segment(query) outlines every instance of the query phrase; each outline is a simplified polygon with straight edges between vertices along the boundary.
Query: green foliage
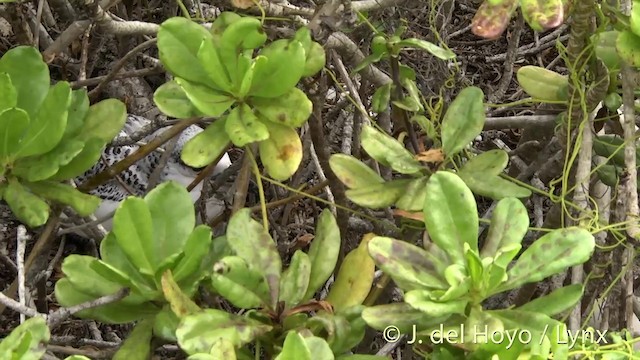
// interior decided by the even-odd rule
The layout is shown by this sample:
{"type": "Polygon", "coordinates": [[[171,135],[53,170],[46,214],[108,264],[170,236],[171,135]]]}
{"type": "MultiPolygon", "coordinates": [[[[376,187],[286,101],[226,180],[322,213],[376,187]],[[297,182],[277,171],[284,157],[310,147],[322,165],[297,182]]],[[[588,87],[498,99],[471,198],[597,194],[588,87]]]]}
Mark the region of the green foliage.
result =
{"type": "Polygon", "coordinates": [[[91,168],[99,158],[105,145],[117,135],[126,120],[126,109],[123,103],[117,100],[109,99],[90,106],[86,90],[71,90],[69,83],[60,81],[51,86],[49,71],[40,54],[34,47],[20,46],[7,51],[0,60],[0,138],[4,139],[0,147],[0,189],[7,190],[1,192],[18,219],[27,225],[33,227],[41,226],[48,220],[51,202],[70,206],[81,216],[90,215],[99,206],[100,200],[96,197],[84,194],[69,185],[59,182],[76,177],[91,168]]]}
{"type": "Polygon", "coordinates": [[[530,96],[537,100],[550,101],[568,101],[568,90],[569,82],[567,77],[542,67],[528,65],[519,68],[516,75],[518,82],[524,91],[530,96]]]}
{"type": "Polygon", "coordinates": [[[0,343],[0,359],[23,360],[36,360],[41,358],[46,351],[46,345],[50,338],[50,333],[45,319],[38,316],[29,319],[17,327],[5,338],[0,343]]]}
{"type": "MultiPolygon", "coordinates": [[[[475,326],[487,327],[488,332],[530,331],[534,341],[507,349],[500,343],[494,343],[489,339],[465,342],[457,345],[468,351],[480,351],[489,355],[498,354],[515,356],[526,348],[534,354],[546,358],[551,351],[557,355],[567,352],[567,345],[550,331],[543,337],[545,328],[561,331],[562,324],[551,318],[573,306],[582,294],[582,286],[567,286],[515,309],[486,311],[481,308],[482,301],[492,295],[518,287],[526,283],[535,282],[586,261],[594,251],[596,241],[588,231],[574,227],[552,231],[536,241],[510,266],[521,248],[521,242],[529,224],[527,212],[521,202],[514,198],[505,198],[499,201],[493,215],[488,236],[482,248],[478,246],[478,218],[475,200],[470,190],[460,177],[450,172],[440,171],[431,176],[427,185],[424,207],[424,219],[429,235],[433,242],[424,244],[425,250],[400,240],[384,237],[375,237],[369,243],[368,250],[375,263],[405,291],[404,304],[381,305],[365,309],[362,315],[367,324],[382,331],[389,324],[379,318],[393,320],[393,324],[401,323],[402,331],[412,324],[420,326],[417,335],[424,340],[442,323],[445,329],[460,329],[460,324],[473,333],[475,326]]],[[[466,334],[468,339],[478,339],[474,333],[466,334]]]]}
{"type": "Polygon", "coordinates": [[[224,12],[213,23],[210,31],[188,19],[177,17],[166,20],[161,26],[158,35],[158,46],[162,63],[175,76],[174,80],[161,86],[154,95],[154,99],[161,111],[170,116],[180,118],[195,116],[221,117],[203,132],[197,135],[186,144],[182,153],[182,160],[192,167],[202,167],[212,162],[232,143],[237,146],[243,146],[258,142],[261,160],[270,176],[278,180],[284,180],[290,177],[298,168],[302,159],[302,144],[296,131],[312,113],[312,102],[296,86],[302,78],[312,76],[323,69],[326,59],[322,46],[313,41],[308,28],[300,28],[292,39],[280,39],[265,45],[267,38],[260,21],[251,17],[241,17],[234,13],[224,12]]]}

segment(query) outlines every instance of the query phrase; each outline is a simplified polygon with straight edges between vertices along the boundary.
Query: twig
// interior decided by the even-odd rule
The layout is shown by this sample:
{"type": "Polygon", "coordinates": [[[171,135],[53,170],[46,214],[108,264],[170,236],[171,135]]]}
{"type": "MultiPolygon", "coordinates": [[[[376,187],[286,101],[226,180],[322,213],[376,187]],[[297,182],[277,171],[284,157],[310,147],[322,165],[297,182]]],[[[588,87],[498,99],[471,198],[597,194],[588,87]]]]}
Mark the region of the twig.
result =
{"type": "MultiPolygon", "coordinates": [[[[119,80],[129,78],[160,74],[166,71],[163,66],[156,66],[150,68],[138,69],[119,73],[113,76],[112,80],[119,80]]],[[[103,76],[99,76],[83,80],[78,79],[78,80],[70,82],[71,89],[78,89],[82,87],[93,86],[97,85],[102,82],[107,78],[107,74],[103,76]]]]}
{"type": "Polygon", "coordinates": [[[246,149],[243,158],[242,167],[239,172],[235,184],[235,188],[234,199],[232,207],[232,214],[243,208],[245,206],[251,172],[251,157],[246,153],[250,149],[246,149]]]}
{"type": "MultiPolygon", "coordinates": [[[[23,225],[19,225],[17,229],[17,240],[16,261],[18,273],[17,275],[18,287],[18,294],[19,302],[21,306],[26,306],[25,291],[25,274],[24,263],[25,259],[26,243],[28,239],[26,229],[23,225]]],[[[25,317],[24,313],[20,313],[20,324],[24,323],[25,317]]]]}
{"type": "Polygon", "coordinates": [[[36,310],[26,306],[14,300],[2,293],[0,293],[0,303],[4,307],[8,307],[24,316],[25,315],[30,317],[34,317],[40,315],[36,310]]]}
{"type": "MultiPolygon", "coordinates": [[[[310,154],[317,171],[319,179],[323,182],[328,180],[325,175],[319,160],[315,148],[312,142],[310,145],[310,154]]],[[[327,196],[327,198],[331,203],[335,203],[335,197],[334,197],[330,187],[326,187],[325,189],[327,196]]],[[[334,204],[330,205],[330,209],[333,215],[337,218],[336,208],[334,204]]]]}
{"type": "Polygon", "coordinates": [[[66,308],[61,308],[52,313],[48,316],[47,323],[50,329],[54,329],[63,321],[70,316],[78,312],[113,303],[123,299],[130,294],[130,290],[127,288],[122,288],[116,293],[100,297],[99,298],[66,308]]]}

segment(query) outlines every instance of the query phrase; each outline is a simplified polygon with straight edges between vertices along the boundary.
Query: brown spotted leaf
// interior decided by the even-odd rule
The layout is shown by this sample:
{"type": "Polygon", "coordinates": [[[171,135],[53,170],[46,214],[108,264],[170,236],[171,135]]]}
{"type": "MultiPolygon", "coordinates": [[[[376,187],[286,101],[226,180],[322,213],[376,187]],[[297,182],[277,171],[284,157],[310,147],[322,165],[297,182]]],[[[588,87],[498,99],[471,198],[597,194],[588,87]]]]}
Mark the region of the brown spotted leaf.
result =
{"type": "Polygon", "coordinates": [[[488,39],[497,39],[505,30],[509,23],[512,16],[518,5],[518,0],[506,0],[501,3],[502,4],[492,5],[490,1],[483,2],[477,11],[472,21],[472,32],[476,35],[488,39]]]}
{"type": "Polygon", "coordinates": [[[531,283],[539,281],[575,265],[581,264],[588,260],[594,251],[595,243],[593,235],[585,229],[574,227],[558,229],[548,233],[533,243],[519,258],[514,266],[507,272],[508,280],[492,292],[496,293],[516,288],[526,283],[531,283]]]}
{"type": "Polygon", "coordinates": [[[268,125],[269,138],[260,142],[259,147],[260,158],[268,173],[273,179],[284,181],[293,175],[298,168],[302,159],[303,150],[301,141],[295,129],[290,127],[273,123],[268,125]]]}
{"type": "Polygon", "coordinates": [[[564,20],[564,6],[562,0],[520,0],[520,7],[525,20],[533,30],[540,32],[546,30],[554,28],[562,24],[564,20]]]}

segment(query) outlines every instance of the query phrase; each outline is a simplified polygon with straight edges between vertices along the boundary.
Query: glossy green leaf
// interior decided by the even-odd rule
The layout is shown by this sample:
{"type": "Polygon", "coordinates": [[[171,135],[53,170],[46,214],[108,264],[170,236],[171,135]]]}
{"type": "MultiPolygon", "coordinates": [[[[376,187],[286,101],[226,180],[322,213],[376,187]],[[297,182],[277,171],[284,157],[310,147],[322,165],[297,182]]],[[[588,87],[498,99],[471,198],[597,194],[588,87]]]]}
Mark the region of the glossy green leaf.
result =
{"type": "Polygon", "coordinates": [[[81,141],[73,139],[62,140],[54,149],[44,155],[30,157],[19,159],[14,163],[13,174],[31,182],[39,181],[47,179],[53,176],[59,171],[60,167],[67,165],[84,150],[85,143],[81,141]]]}
{"type": "Polygon", "coordinates": [[[153,336],[153,318],[149,319],[145,319],[136,324],[130,334],[128,335],[123,343],[113,357],[113,360],[123,360],[148,358],[151,353],[151,340],[153,336]]]}
{"type": "Polygon", "coordinates": [[[584,229],[576,227],[554,230],[537,240],[519,257],[516,263],[508,272],[508,281],[500,286],[495,292],[499,292],[518,287],[525,283],[536,282],[573,266],[583,263],[589,259],[595,248],[595,241],[593,235],[584,229]]]}
{"type": "Polygon", "coordinates": [[[341,154],[332,154],[329,160],[329,164],[331,169],[341,182],[349,189],[363,188],[365,187],[384,183],[384,179],[368,166],[351,155],[341,154]]]}
{"type": "Polygon", "coordinates": [[[348,198],[357,205],[369,208],[376,209],[384,208],[393,205],[403,194],[411,182],[411,179],[398,179],[387,182],[354,189],[347,190],[345,193],[348,198]]]}
{"type": "Polygon", "coordinates": [[[203,167],[208,165],[219,157],[229,145],[230,139],[225,130],[225,126],[226,118],[224,117],[215,121],[204,130],[186,142],[181,153],[181,159],[188,165],[195,168],[203,167]]]}
{"type": "MultiPolygon", "coordinates": [[[[625,141],[621,138],[617,136],[608,134],[598,136],[594,139],[593,146],[594,151],[596,154],[610,159],[609,161],[616,165],[622,167],[626,166],[624,159],[624,153],[625,141]]],[[[640,148],[636,148],[636,162],[640,164],[640,148]]]]}
{"type": "Polygon", "coordinates": [[[282,263],[274,241],[261,224],[251,218],[251,209],[243,209],[236,212],[230,219],[227,229],[227,240],[230,247],[234,250],[236,254],[244,259],[251,268],[261,271],[265,277],[270,291],[271,306],[275,308],[279,295],[279,289],[280,277],[282,269],[282,263]]]}
{"type": "Polygon", "coordinates": [[[472,141],[475,137],[481,133],[486,119],[483,104],[484,93],[480,88],[472,86],[462,90],[450,105],[445,114],[442,123],[442,140],[443,150],[446,156],[450,157],[458,153],[472,141]]]}
{"type": "Polygon", "coordinates": [[[335,218],[332,214],[329,209],[324,209],[318,218],[315,237],[311,243],[308,254],[311,265],[308,287],[303,299],[309,299],[324,285],[334,271],[337,261],[341,244],[341,238],[340,231],[335,218]]]}
{"type": "Polygon", "coordinates": [[[151,252],[147,254],[154,264],[159,264],[165,259],[181,252],[195,226],[195,211],[192,198],[185,187],[174,181],[168,181],[161,184],[152,190],[145,196],[144,200],[150,212],[152,223],[152,233],[151,252]]]}
{"type": "Polygon", "coordinates": [[[91,256],[81,255],[71,255],[64,259],[61,267],[66,279],[78,290],[89,296],[96,298],[106,295],[116,293],[125,285],[115,281],[113,279],[121,280],[118,274],[108,274],[106,273],[113,270],[107,267],[98,268],[95,264],[101,261],[91,256]]]}
{"type": "Polygon", "coordinates": [[[154,102],[163,113],[168,116],[180,119],[188,118],[200,115],[200,112],[194,105],[186,94],[182,87],[174,80],[162,84],[154,93],[153,98],[154,102]]]}
{"type": "Polygon", "coordinates": [[[33,360],[39,359],[46,353],[46,345],[50,338],[50,332],[45,319],[39,315],[28,319],[23,323],[12,330],[10,334],[0,341],[0,354],[4,354],[2,359],[33,360]]]}
{"type": "Polygon", "coordinates": [[[256,269],[250,268],[246,261],[238,256],[227,256],[216,263],[213,268],[213,273],[210,275],[212,288],[236,307],[244,309],[258,308],[270,301],[270,294],[269,287],[264,276],[256,269]]]}
{"type": "Polygon", "coordinates": [[[463,244],[467,243],[472,251],[478,251],[478,217],[476,204],[474,196],[462,180],[454,173],[443,171],[439,171],[429,178],[423,211],[427,230],[433,242],[448,254],[454,263],[464,265],[464,257],[463,244]]]}
{"type": "Polygon", "coordinates": [[[441,289],[445,290],[448,286],[442,275],[447,266],[442,259],[439,259],[432,254],[416,246],[407,242],[385,237],[377,236],[369,243],[368,250],[376,265],[392,278],[403,290],[407,290],[420,288],[441,289]]]}
{"type": "Polygon", "coordinates": [[[509,159],[507,152],[500,149],[496,149],[494,150],[489,150],[471,158],[464,164],[460,172],[475,174],[481,172],[486,175],[500,175],[506,167],[509,159]]]}
{"type": "Polygon", "coordinates": [[[391,303],[393,304],[378,305],[365,308],[362,312],[362,317],[367,324],[376,330],[383,331],[391,324],[396,327],[401,334],[411,334],[415,331],[414,326],[421,330],[434,325],[438,325],[444,322],[449,315],[435,318],[419,310],[415,309],[406,303],[391,303]]]}
{"type": "Polygon", "coordinates": [[[521,201],[514,198],[506,198],[499,201],[493,212],[488,234],[481,252],[481,258],[494,257],[499,249],[503,248],[512,244],[520,244],[529,227],[529,217],[528,212],[524,205],[521,201]]]}
{"type": "Polygon", "coordinates": [[[175,280],[180,283],[184,279],[195,273],[199,270],[204,258],[209,251],[212,240],[212,229],[205,225],[199,225],[194,228],[183,247],[183,253],[184,255],[172,270],[175,280]]]}
{"type": "Polygon", "coordinates": [[[430,316],[437,317],[446,316],[452,314],[463,314],[467,305],[467,300],[463,299],[444,302],[438,302],[433,300],[430,292],[426,290],[411,290],[405,294],[404,301],[416,309],[421,311],[430,316]]]}
{"type": "Polygon", "coordinates": [[[220,50],[216,47],[212,41],[205,39],[201,44],[197,53],[197,57],[204,70],[207,74],[212,87],[225,92],[231,92],[233,87],[232,80],[220,55],[220,50]]]}
{"type": "Polygon", "coordinates": [[[294,331],[289,331],[285,339],[282,350],[275,358],[275,360],[311,360],[316,358],[312,356],[310,350],[307,346],[304,339],[298,332],[294,331]]]}
{"type": "Polygon", "coordinates": [[[405,189],[405,191],[396,202],[396,207],[403,210],[408,211],[422,211],[424,206],[427,188],[426,184],[427,185],[429,177],[422,177],[417,179],[412,180],[405,189]]]}
{"type": "Polygon", "coordinates": [[[159,264],[154,262],[155,258],[155,246],[153,236],[153,223],[152,215],[145,200],[135,197],[129,197],[123,201],[115,213],[113,223],[113,228],[112,232],[116,235],[117,242],[124,252],[129,258],[139,269],[141,273],[154,276],[156,268],[159,264]]]}
{"type": "Polygon", "coordinates": [[[126,276],[128,280],[142,296],[149,298],[156,297],[159,293],[154,278],[148,275],[140,273],[139,268],[128,258],[126,254],[119,245],[114,233],[110,231],[100,244],[100,250],[101,260],[110,267],[118,271],[126,276]]]}
{"type": "Polygon", "coordinates": [[[375,268],[374,260],[369,256],[368,247],[370,240],[374,238],[374,234],[370,233],[364,236],[358,247],[347,254],[341,264],[339,271],[333,284],[325,300],[331,304],[336,312],[353,306],[362,304],[371,289],[374,280],[375,268]]]}
{"type": "Polygon", "coordinates": [[[0,112],[0,161],[11,155],[16,153],[19,150],[21,137],[29,126],[29,122],[30,120],[27,112],[21,109],[15,108],[0,112]]]}
{"type": "Polygon", "coordinates": [[[603,165],[596,168],[596,172],[601,182],[608,186],[614,187],[618,186],[619,180],[619,175],[621,175],[623,170],[615,165],[603,165]]]}
{"type": "Polygon", "coordinates": [[[298,41],[293,41],[286,39],[279,39],[262,48],[259,54],[266,57],[268,61],[256,69],[249,95],[257,97],[276,98],[289,92],[300,80],[305,70],[306,62],[306,55],[302,44],[298,41]]]}
{"type": "Polygon", "coordinates": [[[63,141],[69,139],[76,137],[83,126],[90,107],[90,103],[86,89],[82,88],[76,90],[72,90],[70,104],[68,108],[67,123],[63,137],[63,141]]]}
{"type": "Polygon", "coordinates": [[[445,49],[430,42],[424,40],[413,38],[408,38],[410,39],[405,39],[397,43],[396,45],[405,48],[415,48],[424,50],[436,57],[442,60],[446,60],[455,59],[456,55],[451,50],[445,49]]]}
{"type": "Polygon", "coordinates": [[[226,313],[227,312],[215,309],[205,309],[204,311],[193,315],[189,315],[182,319],[178,328],[176,334],[180,348],[188,354],[203,353],[208,353],[212,346],[222,338],[232,343],[236,348],[253,341],[255,337],[266,333],[271,330],[271,326],[265,325],[249,318],[226,313]]]}
{"type": "Polygon", "coordinates": [[[86,142],[81,152],[76,156],[66,165],[60,167],[55,175],[48,180],[64,180],[76,177],[82,174],[93,167],[101,157],[106,142],[98,138],[92,138],[86,142]]]}
{"type": "Polygon", "coordinates": [[[296,131],[292,128],[283,125],[275,124],[268,124],[269,138],[260,142],[259,147],[260,158],[269,176],[276,180],[283,181],[291,177],[297,171],[303,156],[303,148],[301,140],[296,131]]]}
{"type": "Polygon", "coordinates": [[[517,310],[533,312],[544,314],[551,317],[561,313],[575,306],[583,295],[584,288],[582,284],[573,284],[559,288],[544,296],[535,299],[517,308],[517,310]]]}
{"type": "Polygon", "coordinates": [[[197,56],[198,52],[203,41],[212,41],[212,36],[204,27],[184,17],[172,17],[162,23],[158,32],[158,40],[157,44],[159,51],[159,57],[163,65],[175,76],[197,83],[206,84],[210,81],[197,56]]]}
{"type": "Polygon", "coordinates": [[[529,65],[519,68],[516,74],[518,82],[524,91],[530,96],[535,99],[546,101],[567,101],[568,97],[568,88],[569,82],[568,77],[542,67],[536,66],[529,65]]]}
{"type": "Polygon", "coordinates": [[[261,118],[277,124],[285,125],[289,127],[296,128],[302,126],[308,119],[312,112],[313,106],[311,101],[303,91],[295,87],[281,96],[274,98],[252,98],[250,104],[251,106],[261,118]]]}
{"type": "Polygon", "coordinates": [[[372,97],[371,104],[371,110],[377,113],[382,113],[388,110],[391,96],[391,92],[392,84],[388,83],[377,89],[372,97]]]}
{"type": "Polygon", "coordinates": [[[265,140],[269,138],[269,130],[266,125],[260,122],[249,106],[245,103],[234,108],[227,117],[225,124],[225,129],[231,140],[235,145],[241,147],[254,142],[265,140]]]}
{"type": "Polygon", "coordinates": [[[307,77],[313,76],[323,69],[326,63],[326,54],[323,47],[318,42],[312,41],[309,50],[305,50],[306,58],[305,67],[302,76],[307,77]]]}
{"type": "Polygon", "coordinates": [[[169,302],[171,309],[177,317],[181,318],[187,315],[197,313],[201,311],[200,307],[191,300],[187,295],[183,293],[178,284],[176,283],[170,270],[164,272],[161,279],[161,283],[162,289],[165,299],[169,302]]]}
{"type": "Polygon", "coordinates": [[[280,291],[279,300],[285,302],[285,307],[290,308],[296,306],[302,301],[304,296],[307,291],[309,283],[311,270],[311,263],[308,255],[300,250],[297,250],[292,257],[289,267],[282,273],[280,284],[280,291]]]}
{"type": "Polygon", "coordinates": [[[87,140],[95,138],[101,139],[106,143],[112,141],[115,136],[119,134],[125,123],[127,118],[127,112],[125,104],[116,99],[106,99],[95,104],[90,107],[84,122],[80,135],[80,139],[87,140]]]}
{"type": "Polygon", "coordinates": [[[405,174],[414,174],[422,170],[422,166],[402,144],[392,137],[377,130],[369,125],[365,125],[362,130],[361,139],[363,148],[370,156],[383,165],[388,166],[400,173],[405,174]]]}
{"type": "Polygon", "coordinates": [[[0,73],[0,113],[1,113],[8,109],[16,107],[18,95],[17,91],[13,85],[10,78],[8,74],[4,73],[0,73]]]}
{"type": "Polygon", "coordinates": [[[37,227],[43,225],[47,222],[49,215],[49,206],[45,201],[30,192],[16,180],[10,179],[4,194],[4,198],[7,203],[16,217],[30,227],[37,227]]]}
{"type": "Polygon", "coordinates": [[[479,172],[477,173],[462,172],[458,173],[460,177],[475,194],[488,197],[494,200],[500,200],[508,197],[519,198],[526,198],[532,195],[530,190],[501,177],[484,174],[479,172]]]}
{"type": "Polygon", "coordinates": [[[41,105],[47,96],[50,88],[50,74],[47,64],[44,62],[40,53],[36,48],[28,46],[19,46],[7,51],[0,59],[0,73],[5,73],[9,75],[12,85],[17,92],[17,107],[26,111],[31,119],[34,119],[41,105]]]}
{"type": "Polygon", "coordinates": [[[99,197],[83,193],[71,186],[63,183],[48,181],[39,182],[29,183],[27,186],[33,193],[47,199],[70,206],[72,208],[81,216],[88,216],[94,213],[102,201],[99,197]]]}
{"type": "Polygon", "coordinates": [[[43,154],[51,150],[59,143],[63,136],[67,121],[68,108],[71,100],[71,90],[68,82],[60,81],[50,89],[40,108],[32,118],[26,131],[23,135],[19,150],[16,155],[22,157],[43,154]]]}
{"type": "Polygon", "coordinates": [[[235,99],[224,93],[218,91],[206,86],[180,78],[175,78],[176,83],[181,87],[187,97],[192,103],[196,109],[207,116],[216,117],[223,115],[236,101],[235,99]]]}

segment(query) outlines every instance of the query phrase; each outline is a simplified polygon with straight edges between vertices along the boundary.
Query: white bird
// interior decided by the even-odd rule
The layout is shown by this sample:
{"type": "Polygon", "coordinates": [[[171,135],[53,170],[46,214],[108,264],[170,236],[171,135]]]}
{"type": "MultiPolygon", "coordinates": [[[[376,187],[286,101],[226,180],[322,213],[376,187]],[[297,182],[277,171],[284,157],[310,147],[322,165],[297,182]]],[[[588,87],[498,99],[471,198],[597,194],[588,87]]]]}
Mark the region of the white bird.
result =
{"type": "MultiPolygon", "coordinates": [[[[147,193],[150,176],[158,166],[162,155],[161,151],[154,151],[121,173],[117,177],[93,189],[90,193],[103,199],[101,204],[94,214],[97,219],[103,219],[112,214],[123,200],[129,196],[137,196],[142,197],[147,193]]],[[[166,181],[173,180],[187,187],[197,177],[199,169],[191,168],[182,161],[180,157],[182,149],[185,143],[203,130],[195,124],[186,128],[179,137],[172,151],[156,185],[166,181]]],[[[91,169],[75,179],[76,183],[80,184],[114,164],[135,152],[139,148],[138,144],[121,146],[107,147],[103,152],[101,160],[91,169]]],[[[150,122],[147,118],[129,114],[125,125],[118,137],[128,136],[150,122]]],[[[213,175],[219,174],[232,165],[229,156],[226,152],[213,170],[213,175]]],[[[190,193],[194,202],[200,197],[202,184],[198,184],[190,193]]],[[[161,129],[142,140],[147,142],[160,135],[165,129],[161,129]]],[[[112,226],[112,217],[102,223],[105,230],[110,231],[112,226]]]]}

